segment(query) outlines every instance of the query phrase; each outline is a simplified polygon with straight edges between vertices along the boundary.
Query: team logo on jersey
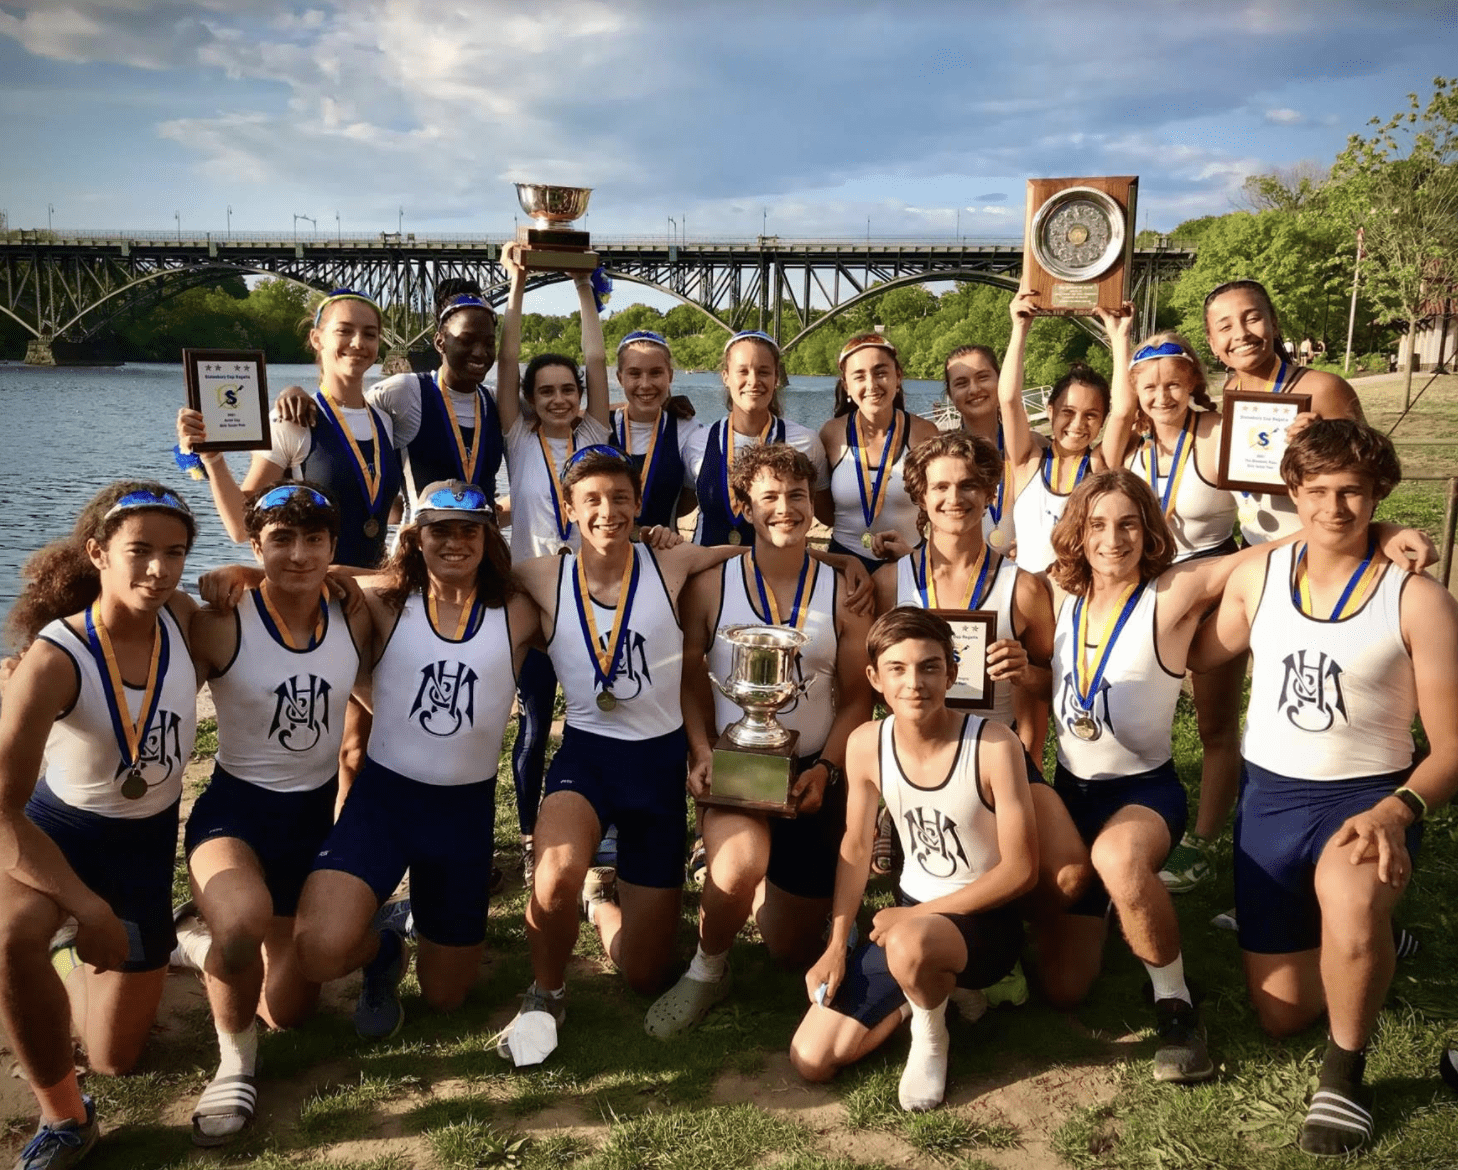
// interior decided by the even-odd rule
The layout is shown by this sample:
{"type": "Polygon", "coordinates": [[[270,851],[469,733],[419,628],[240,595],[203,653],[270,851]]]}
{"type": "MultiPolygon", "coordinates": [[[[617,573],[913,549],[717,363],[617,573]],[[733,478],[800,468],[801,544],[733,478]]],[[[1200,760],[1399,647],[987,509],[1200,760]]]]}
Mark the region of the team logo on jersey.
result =
{"type": "MultiPolygon", "coordinates": [[[[1066,674],[1060,689],[1058,718],[1066,730],[1072,733],[1075,721],[1086,712],[1077,703],[1077,691],[1072,672],[1066,674]]],[[[1100,680],[1096,698],[1087,713],[1112,735],[1118,735],[1112,719],[1109,704],[1109,692],[1112,686],[1106,678],[1100,680]]]]}
{"type": "Polygon", "coordinates": [[[939,878],[949,878],[956,873],[959,863],[964,870],[971,867],[959,837],[957,824],[940,810],[907,809],[903,815],[908,827],[913,855],[926,874],[939,878]]]}
{"type": "Polygon", "coordinates": [[[1324,652],[1317,653],[1310,662],[1304,649],[1283,659],[1285,670],[1278,706],[1287,719],[1300,730],[1317,733],[1330,729],[1338,716],[1350,723],[1340,679],[1344,669],[1324,652]]]}
{"type": "MultiPolygon", "coordinates": [[[[639,695],[648,687],[653,686],[648,663],[646,638],[630,628],[625,633],[617,670],[610,688],[618,701],[631,700],[639,695]]],[[[600,635],[598,644],[604,653],[608,650],[607,635],[600,635]]]]}
{"type": "Polygon", "coordinates": [[[277,738],[280,745],[292,752],[304,752],[312,749],[329,730],[329,695],[332,688],[328,682],[312,674],[305,676],[296,676],[280,684],[275,690],[276,704],[268,734],[269,738],[277,738]]]}
{"type": "MultiPolygon", "coordinates": [[[[137,763],[149,788],[164,783],[172,777],[175,769],[179,774],[186,763],[180,741],[180,716],[159,707],[148,726],[145,738],[140,746],[137,763]]],[[[130,769],[119,762],[114,778],[119,778],[130,769]]]]}
{"type": "Polygon", "coordinates": [[[418,721],[423,730],[432,735],[444,738],[453,735],[464,726],[474,726],[474,694],[478,676],[474,670],[460,662],[448,664],[446,660],[439,660],[422,668],[420,685],[408,717],[418,721]]]}

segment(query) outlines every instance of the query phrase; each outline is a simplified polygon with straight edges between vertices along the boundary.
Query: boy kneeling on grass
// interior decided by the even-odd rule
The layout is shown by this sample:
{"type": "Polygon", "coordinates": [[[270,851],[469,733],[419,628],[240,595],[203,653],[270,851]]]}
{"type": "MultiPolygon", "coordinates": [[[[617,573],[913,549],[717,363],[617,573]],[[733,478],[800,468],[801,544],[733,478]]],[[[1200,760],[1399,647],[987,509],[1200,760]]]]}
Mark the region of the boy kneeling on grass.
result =
{"type": "MultiPolygon", "coordinates": [[[[940,618],[920,608],[899,607],[878,618],[868,635],[868,677],[892,712],[888,718],[859,726],[848,740],[846,829],[839,853],[831,933],[825,952],[805,976],[811,1005],[791,1044],[791,1061],[806,1080],[823,1081],[877,1048],[909,1015],[912,1043],[899,1088],[899,1101],[906,1110],[931,1110],[944,1098],[949,1042],[945,1010],[954,990],[988,988],[1010,972],[1022,948],[1022,923],[1013,902],[1037,884],[1038,858],[1036,823],[1020,742],[1010,729],[971,713],[948,710],[944,699],[957,674],[951,628],[940,618]],[[865,891],[878,806],[883,797],[896,825],[905,859],[898,881],[898,904],[875,913],[869,940],[847,958],[848,941],[865,891]]],[[[975,1007],[986,1007],[979,994],[970,997],[975,1007]]]]}

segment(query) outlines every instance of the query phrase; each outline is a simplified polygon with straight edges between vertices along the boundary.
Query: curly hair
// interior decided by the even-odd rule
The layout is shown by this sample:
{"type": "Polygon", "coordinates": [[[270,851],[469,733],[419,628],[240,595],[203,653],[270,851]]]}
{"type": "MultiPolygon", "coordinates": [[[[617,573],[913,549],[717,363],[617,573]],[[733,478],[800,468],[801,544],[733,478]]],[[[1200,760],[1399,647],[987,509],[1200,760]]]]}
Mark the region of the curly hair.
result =
{"type": "Polygon", "coordinates": [[[324,530],[333,538],[337,539],[340,527],[340,516],[338,508],[331,495],[324,487],[306,480],[287,480],[279,484],[254,492],[245,504],[244,520],[245,528],[250,539],[258,539],[266,526],[272,524],[292,527],[305,532],[324,530]],[[281,488],[305,489],[293,491],[285,503],[265,509],[258,508],[258,501],[281,488]],[[323,508],[312,499],[311,492],[318,494],[329,502],[323,508]]]}
{"type": "Polygon", "coordinates": [[[735,497],[746,507],[750,504],[752,483],[761,471],[766,471],[782,481],[803,481],[813,489],[816,476],[813,463],[804,453],[785,443],[768,443],[754,446],[735,459],[731,480],[731,489],[735,497]]]}
{"type": "Polygon", "coordinates": [[[1092,585],[1092,572],[1084,551],[1085,537],[1090,516],[1099,499],[1111,493],[1121,494],[1136,506],[1140,517],[1143,537],[1139,568],[1140,582],[1147,583],[1174,563],[1175,543],[1159,504],[1148,484],[1129,469],[1121,467],[1089,475],[1073,490],[1062,517],[1052,530],[1051,541],[1057,560],[1048,570],[1050,578],[1067,593],[1086,597],[1092,585]]]}
{"type": "Polygon", "coordinates": [[[924,608],[909,606],[899,606],[878,617],[872,625],[867,636],[867,653],[870,664],[874,667],[878,665],[880,657],[894,645],[908,640],[919,639],[935,642],[942,650],[947,664],[949,677],[954,677],[956,656],[951,628],[945,620],[924,608]]]}
{"type": "Polygon", "coordinates": [[[1364,423],[1344,418],[1316,419],[1290,441],[1282,457],[1280,471],[1286,486],[1293,491],[1310,477],[1351,470],[1371,480],[1375,500],[1379,502],[1385,499],[1402,479],[1401,465],[1393,444],[1386,436],[1364,423]]]}
{"type": "MultiPolygon", "coordinates": [[[[1179,347],[1189,361],[1192,384],[1190,395],[1191,401],[1202,410],[1214,412],[1217,408],[1207,389],[1204,366],[1193,346],[1182,334],[1172,330],[1165,330],[1154,334],[1142,340],[1136,349],[1172,344],[1179,347]]],[[[1137,404],[1137,394],[1135,424],[1136,433],[1153,433],[1153,422],[1137,404]]],[[[1138,367],[1131,364],[1130,373],[1131,381],[1136,381],[1134,372],[1138,367]]]]}
{"type": "MultiPolygon", "coordinates": [[[[761,347],[773,357],[776,371],[776,389],[772,397],[769,409],[771,414],[776,417],[783,417],[783,407],[780,391],[788,384],[782,357],[778,348],[759,338],[753,337],[746,337],[734,341],[726,347],[722,356],[720,370],[721,376],[727,377],[731,353],[742,345],[749,344],[761,347]]],[[[725,409],[732,410],[733,402],[726,385],[725,409]]]]}
{"type": "Polygon", "coordinates": [[[991,440],[961,431],[945,431],[937,434],[908,451],[903,467],[903,482],[907,495],[918,508],[916,523],[918,534],[925,537],[930,520],[925,504],[928,486],[927,469],[936,458],[953,458],[962,460],[970,471],[976,488],[990,497],[1004,473],[1004,458],[991,440]]]}
{"type": "MultiPolygon", "coordinates": [[[[395,551],[381,569],[385,581],[379,591],[380,600],[389,608],[398,612],[412,595],[426,595],[429,588],[429,576],[420,542],[420,526],[412,523],[401,527],[395,551]]],[[[501,608],[514,596],[522,591],[521,583],[512,571],[509,550],[494,521],[482,525],[484,532],[484,548],[476,579],[477,599],[488,608],[501,608]]]]}
{"type": "Polygon", "coordinates": [[[144,511],[155,511],[178,518],[186,528],[189,553],[196,537],[196,523],[192,515],[166,506],[132,508],[108,518],[107,514],[120,499],[133,492],[167,493],[171,491],[157,481],[118,481],[102,489],[84,506],[69,536],[48,544],[30,556],[19,573],[26,583],[7,620],[6,633],[13,648],[24,651],[48,622],[86,609],[100,594],[100,577],[87,552],[87,542],[93,540],[104,548],[129,517],[144,511]]]}

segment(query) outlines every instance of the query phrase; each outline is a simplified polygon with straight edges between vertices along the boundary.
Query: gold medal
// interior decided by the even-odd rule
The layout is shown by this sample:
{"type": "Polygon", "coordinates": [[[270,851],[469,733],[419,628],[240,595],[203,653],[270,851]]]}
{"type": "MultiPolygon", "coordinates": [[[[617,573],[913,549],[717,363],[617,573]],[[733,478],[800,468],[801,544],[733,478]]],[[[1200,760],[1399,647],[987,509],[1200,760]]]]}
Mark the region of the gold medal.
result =
{"type": "Polygon", "coordinates": [[[122,796],[129,800],[137,800],[143,798],[148,790],[148,785],[139,768],[133,768],[128,774],[121,787],[122,796]]]}
{"type": "Polygon", "coordinates": [[[1101,734],[1101,730],[1097,721],[1087,714],[1081,714],[1072,721],[1072,729],[1075,735],[1082,740],[1090,742],[1097,740],[1101,734]]]}
{"type": "Polygon", "coordinates": [[[728,533],[727,541],[730,545],[737,546],[742,543],[742,536],[738,530],[734,529],[728,533]]]}
{"type": "Polygon", "coordinates": [[[379,535],[381,529],[379,523],[376,519],[372,518],[363,523],[363,532],[366,538],[373,539],[379,535]]]}
{"type": "Polygon", "coordinates": [[[861,538],[861,545],[868,550],[872,549],[874,541],[873,540],[873,534],[869,532],[865,532],[861,538]]]}
{"type": "Polygon", "coordinates": [[[643,526],[635,524],[631,528],[629,538],[630,542],[641,543],[643,526]]]}
{"type": "Polygon", "coordinates": [[[994,529],[990,534],[988,538],[988,542],[994,549],[1000,549],[1006,544],[1006,537],[1004,532],[1000,529],[994,529]]]}
{"type": "Polygon", "coordinates": [[[600,711],[606,713],[611,712],[617,707],[617,701],[615,696],[610,690],[603,690],[596,695],[596,705],[600,711]]]}

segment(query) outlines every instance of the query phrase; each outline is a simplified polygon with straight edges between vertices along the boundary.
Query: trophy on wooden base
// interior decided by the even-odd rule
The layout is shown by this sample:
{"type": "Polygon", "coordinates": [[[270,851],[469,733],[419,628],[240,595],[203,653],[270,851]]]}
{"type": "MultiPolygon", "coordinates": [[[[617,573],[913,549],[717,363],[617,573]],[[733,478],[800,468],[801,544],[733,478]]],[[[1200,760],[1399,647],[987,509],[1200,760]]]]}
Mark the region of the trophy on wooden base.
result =
{"type": "MultiPolygon", "coordinates": [[[[599,266],[598,255],[591,250],[589,233],[570,229],[572,222],[585,213],[592,188],[516,183],[519,204],[536,226],[518,228],[515,250],[520,264],[529,271],[591,272],[599,266]]],[[[512,246],[504,245],[503,254],[512,246]]]]}
{"type": "Polygon", "coordinates": [[[723,731],[714,749],[709,793],[699,803],[763,812],[782,817],[797,816],[799,799],[790,795],[797,779],[798,731],[786,729],[774,715],[809,687],[797,679],[796,662],[807,637],[800,631],[783,626],[747,625],[726,627],[716,635],[734,647],[727,683],[710,674],[711,681],[724,695],[745,711],[742,717],[723,731]]]}
{"type": "Polygon", "coordinates": [[[1115,177],[1046,179],[1028,179],[1022,285],[1039,294],[1039,312],[1053,315],[1091,315],[1095,307],[1118,310],[1130,295],[1138,177],[1115,177]]]}

